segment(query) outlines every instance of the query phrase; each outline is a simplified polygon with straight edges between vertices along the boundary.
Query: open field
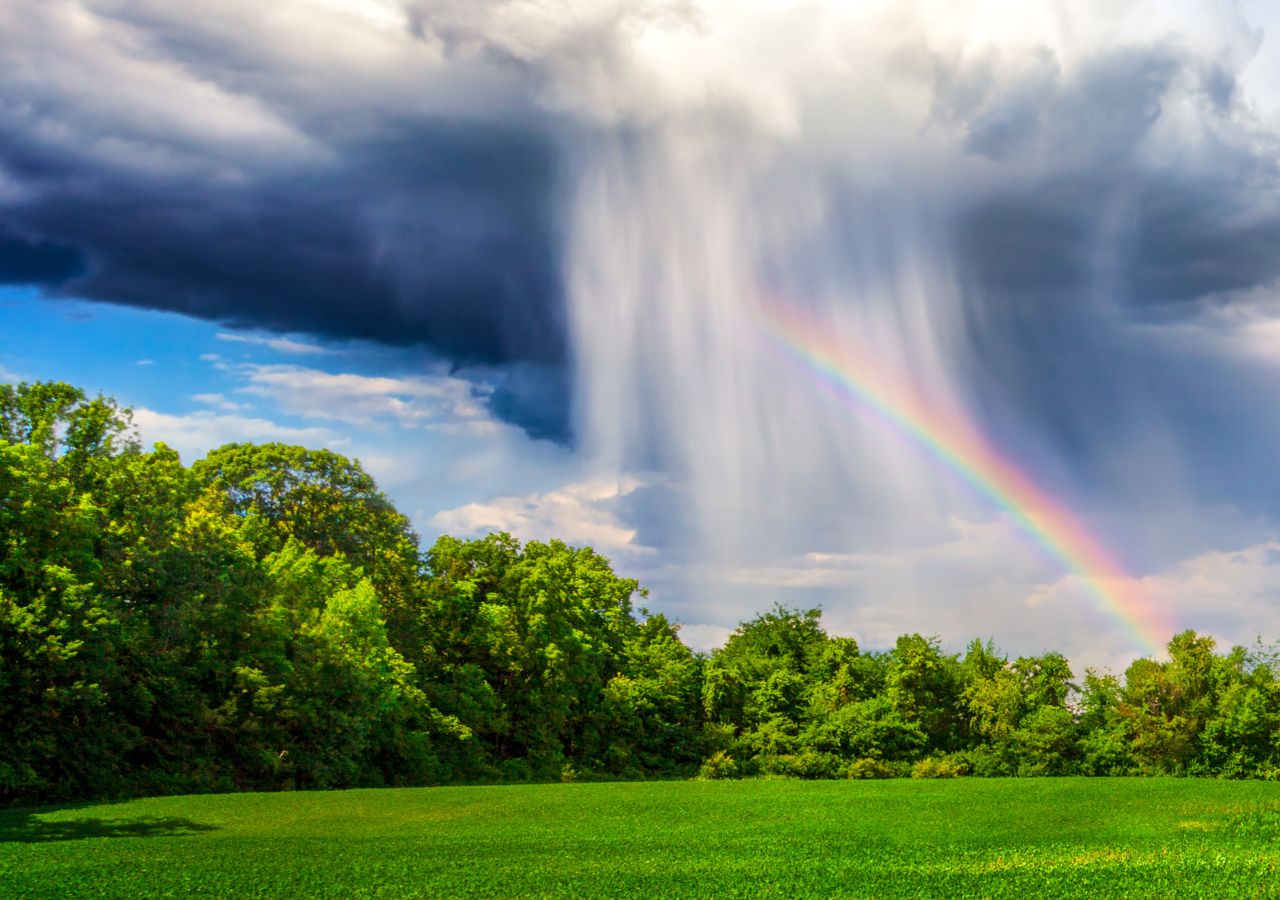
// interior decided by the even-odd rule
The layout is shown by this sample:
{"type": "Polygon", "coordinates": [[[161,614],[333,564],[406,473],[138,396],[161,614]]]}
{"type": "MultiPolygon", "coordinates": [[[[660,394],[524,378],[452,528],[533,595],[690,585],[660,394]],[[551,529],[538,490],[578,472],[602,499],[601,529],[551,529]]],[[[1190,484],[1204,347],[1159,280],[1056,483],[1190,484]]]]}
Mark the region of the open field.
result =
{"type": "Polygon", "coordinates": [[[1280,788],[1270,783],[1158,779],[963,780],[946,781],[826,782],[772,781],[548,785],[193,796],[0,813],[0,896],[308,895],[313,896],[828,896],[1280,895],[1280,788]]]}

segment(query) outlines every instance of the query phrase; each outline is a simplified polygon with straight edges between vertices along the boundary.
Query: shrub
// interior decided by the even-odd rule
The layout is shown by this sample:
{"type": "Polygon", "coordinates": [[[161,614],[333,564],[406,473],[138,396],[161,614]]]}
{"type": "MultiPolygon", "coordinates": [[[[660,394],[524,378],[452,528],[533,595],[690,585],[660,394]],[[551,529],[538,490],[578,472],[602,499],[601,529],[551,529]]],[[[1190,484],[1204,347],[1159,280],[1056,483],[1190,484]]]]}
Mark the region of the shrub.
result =
{"type": "Polygon", "coordinates": [[[920,760],[911,768],[911,778],[950,778],[957,777],[967,774],[967,767],[963,761],[956,758],[944,756],[940,757],[930,757],[920,760]]]}
{"type": "Polygon", "coordinates": [[[735,778],[739,776],[739,768],[735,760],[723,751],[717,751],[705,760],[700,768],[698,778],[705,780],[714,780],[735,778]]]}
{"type": "Polygon", "coordinates": [[[839,777],[841,773],[841,761],[838,756],[828,753],[807,750],[791,757],[792,774],[797,777],[808,779],[831,779],[839,777]]]}
{"type": "Polygon", "coordinates": [[[844,773],[847,778],[854,779],[883,779],[895,777],[893,769],[881,760],[869,758],[860,758],[852,761],[845,766],[844,773]]]}
{"type": "Polygon", "coordinates": [[[966,751],[963,756],[967,763],[967,772],[980,777],[1004,777],[1013,776],[1016,772],[1016,764],[1007,748],[995,748],[989,745],[985,745],[966,751]]]}
{"type": "Polygon", "coordinates": [[[708,722],[704,725],[702,735],[703,747],[712,754],[718,751],[728,751],[735,742],[735,729],[733,724],[708,722]]]}
{"type": "Polygon", "coordinates": [[[760,774],[812,780],[838,778],[842,773],[842,766],[840,758],[832,754],[806,750],[796,754],[770,755],[758,757],[760,774]]]}
{"type": "Polygon", "coordinates": [[[1268,761],[1259,764],[1253,774],[1255,778],[1268,781],[1280,781],[1280,766],[1273,761],[1268,761]]]}

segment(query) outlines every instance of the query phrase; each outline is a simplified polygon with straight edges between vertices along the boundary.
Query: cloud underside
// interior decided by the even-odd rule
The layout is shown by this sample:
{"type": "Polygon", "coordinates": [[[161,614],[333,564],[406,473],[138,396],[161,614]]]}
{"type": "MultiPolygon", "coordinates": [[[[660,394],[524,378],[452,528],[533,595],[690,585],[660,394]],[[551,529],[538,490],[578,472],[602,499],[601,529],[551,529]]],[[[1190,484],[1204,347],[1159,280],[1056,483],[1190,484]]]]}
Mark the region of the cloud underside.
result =
{"type": "MultiPolygon", "coordinates": [[[[573,18],[553,3],[286,3],[264,8],[230,0],[195,18],[168,4],[22,0],[0,14],[0,282],[40,284],[49,293],[176,311],[248,328],[421,346],[458,366],[513,366],[504,387],[490,398],[496,413],[541,435],[567,440],[570,347],[563,280],[563,208],[587,135],[605,130],[635,137],[690,119],[763,139],[810,166],[808,144],[835,145],[834,157],[894,154],[893,135],[934,148],[933,187],[951,197],[950,239],[972,311],[973,339],[1002,349],[993,359],[1000,382],[1022,384],[1028,407],[1044,399],[1045,381],[1091,391],[1089,377],[1033,365],[1064,332],[1079,337],[1080,355],[1114,353],[1094,300],[1102,289],[1132,317],[1163,320],[1198,314],[1199,305],[1272,284],[1280,273],[1280,207],[1275,190],[1274,139],[1239,86],[1258,36],[1232,14],[1203,12],[1176,31],[1142,28],[1143,5],[1126,18],[1084,9],[1071,41],[1028,12],[1029,36],[960,54],[951,31],[968,16],[980,25],[991,12],[973,2],[938,24],[910,13],[864,22],[824,7],[826,20],[778,34],[768,11],[735,12],[714,2],[644,4],[623,12],[606,3],[588,4],[573,18]],[[879,78],[887,100],[868,99],[867,81],[879,78]],[[847,62],[868,47],[865,72],[847,62]],[[841,107],[853,109],[848,124],[833,124],[841,107]]],[[[828,219],[875,215],[856,196],[828,219]]],[[[856,165],[836,181],[862,178],[856,165]]]]}
{"type": "MultiPolygon", "coordinates": [[[[929,620],[945,633],[1007,632],[1020,652],[1051,631],[1078,648],[1112,625],[953,473],[901,435],[865,440],[858,411],[797,378],[776,377],[729,328],[757,292],[831,305],[830,321],[898,326],[885,351],[958,402],[994,444],[1075,509],[1183,620],[1240,640],[1250,620],[1266,625],[1275,548],[1266,537],[1280,500],[1273,462],[1280,431],[1273,386],[1280,359],[1280,121],[1260,98],[1254,63],[1265,35],[1232,4],[1058,3],[809,4],[807,16],[765,0],[383,2],[379,0],[219,0],[199,13],[163,0],[14,0],[0,7],[0,283],[37,285],[45,293],[177,312],[226,324],[217,348],[248,363],[210,357],[224,377],[183,414],[141,409],[139,426],[194,455],[222,440],[290,440],[356,453],[414,495],[410,511],[423,528],[593,543],[642,577],[709,647],[747,609],[786,599],[829,602],[831,625],[878,645],[929,620]],[[345,340],[422,349],[428,375],[381,378],[346,367],[345,340]],[[617,428],[622,463],[600,480],[567,448],[524,439],[529,435],[597,451],[604,428],[617,428]],[[746,517],[731,501],[754,490],[771,500],[746,517]],[[707,531],[724,532],[725,555],[702,553],[707,531]],[[726,487],[699,499],[698,479],[726,487]]],[[[1099,649],[1110,660],[1132,649],[1115,642],[1099,649]]]]}

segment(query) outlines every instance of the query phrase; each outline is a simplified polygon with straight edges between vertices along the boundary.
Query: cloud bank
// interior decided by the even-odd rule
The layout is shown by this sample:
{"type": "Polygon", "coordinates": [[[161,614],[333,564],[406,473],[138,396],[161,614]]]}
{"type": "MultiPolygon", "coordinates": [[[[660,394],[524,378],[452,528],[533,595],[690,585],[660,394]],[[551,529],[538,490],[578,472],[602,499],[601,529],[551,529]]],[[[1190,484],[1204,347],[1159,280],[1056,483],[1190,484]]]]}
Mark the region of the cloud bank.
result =
{"type": "MultiPolygon", "coordinates": [[[[874,578],[810,558],[894,558],[954,571],[918,548],[954,546],[955,521],[998,521],[946,475],[850,417],[800,378],[762,360],[749,307],[779,297],[885,353],[958,408],[1119,547],[1138,575],[1157,579],[1187,560],[1269,541],[1214,532],[1222,521],[1270,524],[1280,503],[1280,480],[1270,477],[1280,426],[1272,393],[1280,320],[1280,130],[1275,67],[1258,63],[1277,24],[1259,4],[912,2],[853,4],[764,0],[283,0],[270,4],[228,0],[192,7],[158,0],[13,0],[0,9],[0,283],[38,285],[44,293],[179,312],[239,328],[230,341],[312,359],[350,339],[421,349],[437,372],[387,385],[284,362],[238,368],[243,392],[186,422],[151,419],[153,430],[262,429],[235,403],[261,397],[316,427],[497,429],[493,417],[579,449],[589,471],[555,489],[504,493],[452,508],[450,527],[579,528],[619,547],[657,547],[672,560],[672,602],[695,589],[688,567],[708,548],[721,586],[911,594],[918,576],[899,564],[873,566],[874,578]],[[637,482],[601,509],[589,486],[637,482]]],[[[1054,578],[1040,570],[1011,574],[1010,604],[1054,578]]]]}
{"type": "MultiPolygon", "coordinates": [[[[693,2],[329,2],[294,0],[267,5],[227,0],[193,11],[173,3],[97,0],[15,0],[0,13],[4,81],[0,99],[0,280],[43,285],[50,293],[174,310],[246,327],[421,345],[458,365],[522,363],[503,413],[563,439],[569,434],[565,368],[571,361],[563,279],[564,211],[583,145],[602,130],[637,136],[689,119],[704,128],[777,137],[797,156],[849,179],[886,178],[885,155],[915,157],[910,190],[956,192],[958,267],[984,301],[972,314],[992,344],[1021,331],[1031,349],[1002,363],[1016,371],[1041,349],[1025,309],[1055,297],[1075,308],[1097,277],[1101,226],[1118,245],[1108,287],[1142,308],[1181,306],[1275,281],[1280,227],[1274,196],[1274,137],[1240,87],[1262,32],[1229,6],[1084,3],[1068,14],[1053,4],[929,3],[870,5],[693,2]]],[[[1059,314],[1084,332],[1095,326],[1072,311],[1059,314]]],[[[870,214],[851,202],[848,217],[870,214]]]]}

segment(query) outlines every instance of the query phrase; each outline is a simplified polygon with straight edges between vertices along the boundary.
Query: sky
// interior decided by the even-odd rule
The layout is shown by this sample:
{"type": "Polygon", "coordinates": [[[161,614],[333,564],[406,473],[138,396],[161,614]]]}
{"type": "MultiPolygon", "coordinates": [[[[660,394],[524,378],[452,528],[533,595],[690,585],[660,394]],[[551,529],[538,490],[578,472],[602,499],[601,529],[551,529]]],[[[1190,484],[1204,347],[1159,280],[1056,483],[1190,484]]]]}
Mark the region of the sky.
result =
{"type": "Polygon", "coordinates": [[[424,537],[506,532],[594,546],[651,590],[645,604],[682,622],[688,643],[705,650],[772,603],[823,607],[828,628],[880,649],[904,632],[936,633],[951,650],[980,635],[1015,654],[1061,649],[1079,664],[1118,668],[1183,627],[1211,633],[1225,645],[1280,638],[1280,390],[1280,11],[1266,2],[862,2],[803,0],[293,0],[191,4],[145,0],[12,0],[0,7],[0,377],[65,380],[129,404],[144,441],[169,443],[189,462],[224,442],[277,440],[330,448],[359,459],[424,537]],[[806,322],[850,372],[878,371],[872,390],[899,412],[914,405],[980,440],[1039,492],[1043,509],[1004,505],[882,409],[835,383],[779,335],[787,317],[806,322]],[[1061,510],[1114,569],[1104,580],[1045,545],[1061,510]]]}

